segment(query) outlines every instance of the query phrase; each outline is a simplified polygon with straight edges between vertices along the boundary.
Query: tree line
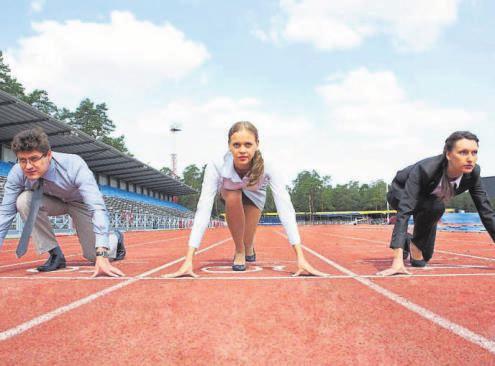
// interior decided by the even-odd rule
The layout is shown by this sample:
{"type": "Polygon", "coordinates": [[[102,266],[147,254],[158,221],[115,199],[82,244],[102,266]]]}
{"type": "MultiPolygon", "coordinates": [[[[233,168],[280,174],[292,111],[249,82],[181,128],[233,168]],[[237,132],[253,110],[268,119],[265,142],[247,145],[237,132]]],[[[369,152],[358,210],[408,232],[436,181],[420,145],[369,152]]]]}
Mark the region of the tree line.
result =
{"type": "MultiPolygon", "coordinates": [[[[320,174],[315,170],[305,170],[300,172],[287,188],[296,212],[358,211],[387,210],[386,200],[387,184],[384,180],[379,180],[369,183],[361,183],[352,180],[347,183],[332,185],[330,176],[320,174]]],[[[186,167],[180,179],[186,184],[200,192],[206,165],[201,168],[193,164],[186,167]]],[[[468,212],[476,212],[476,208],[468,192],[455,197],[446,203],[446,207],[464,210],[468,212]]],[[[190,209],[195,211],[200,193],[179,197],[179,203],[190,209]]],[[[264,212],[277,212],[271,191],[268,189],[264,212]]],[[[213,209],[213,215],[217,216],[224,212],[224,205],[217,195],[213,209]]],[[[491,202],[495,206],[495,198],[491,202]]]]}
{"type": "Polygon", "coordinates": [[[28,92],[19,80],[13,75],[9,66],[5,63],[2,50],[0,52],[0,89],[21,100],[54,118],[66,123],[70,126],[82,131],[95,139],[112,146],[118,150],[128,155],[132,156],[125,143],[125,136],[121,135],[116,137],[112,135],[116,128],[115,123],[108,117],[108,108],[106,103],[96,103],[88,98],[84,98],[76,109],[72,111],[64,107],[59,107],[49,99],[48,92],[42,89],[38,89],[28,92]]]}

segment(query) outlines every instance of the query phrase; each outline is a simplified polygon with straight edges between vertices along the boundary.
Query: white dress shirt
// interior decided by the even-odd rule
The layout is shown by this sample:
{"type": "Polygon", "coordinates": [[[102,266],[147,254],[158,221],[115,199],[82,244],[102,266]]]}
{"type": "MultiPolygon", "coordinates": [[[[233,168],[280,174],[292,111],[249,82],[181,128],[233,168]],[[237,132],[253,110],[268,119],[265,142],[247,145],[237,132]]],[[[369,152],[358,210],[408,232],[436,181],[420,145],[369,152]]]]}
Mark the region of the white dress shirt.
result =
{"type": "MultiPolygon", "coordinates": [[[[461,173],[461,176],[460,176],[454,180],[449,181],[450,184],[453,188],[455,191],[459,186],[463,176],[461,173]]],[[[439,196],[441,192],[441,186],[444,178],[442,177],[439,183],[436,188],[432,191],[432,194],[439,196]]]]}
{"type": "Polygon", "coordinates": [[[288,193],[284,185],[283,180],[276,171],[271,163],[265,161],[264,168],[264,174],[254,186],[247,186],[250,178],[246,176],[241,179],[234,168],[232,153],[228,152],[223,158],[213,161],[207,165],[204,176],[200,198],[198,203],[193,226],[189,240],[189,247],[198,248],[210,220],[212,208],[216,194],[223,188],[230,190],[240,190],[262,211],[266,198],[266,189],[269,184],[272,191],[275,203],[280,220],[284,227],[290,243],[293,245],[301,243],[296,221],[295,212],[288,193]]]}

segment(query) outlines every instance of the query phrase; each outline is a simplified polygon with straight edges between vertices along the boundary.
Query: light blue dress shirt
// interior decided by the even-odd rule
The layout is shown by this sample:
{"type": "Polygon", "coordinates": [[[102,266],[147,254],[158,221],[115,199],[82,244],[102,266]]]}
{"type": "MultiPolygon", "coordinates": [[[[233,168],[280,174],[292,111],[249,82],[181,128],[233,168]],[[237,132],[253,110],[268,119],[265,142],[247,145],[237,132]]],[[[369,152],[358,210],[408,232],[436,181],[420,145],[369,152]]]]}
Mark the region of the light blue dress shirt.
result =
{"type": "MultiPolygon", "coordinates": [[[[93,174],[83,159],[77,155],[53,152],[49,170],[43,175],[44,182],[43,187],[44,194],[55,197],[65,202],[83,202],[92,214],[92,221],[96,238],[96,247],[108,247],[109,223],[108,215],[103,198],[93,174]]],[[[29,180],[24,174],[19,164],[15,164],[9,173],[4,188],[4,196],[0,208],[0,248],[17,211],[16,205],[17,197],[24,191],[32,189],[37,180],[29,180]]]]}

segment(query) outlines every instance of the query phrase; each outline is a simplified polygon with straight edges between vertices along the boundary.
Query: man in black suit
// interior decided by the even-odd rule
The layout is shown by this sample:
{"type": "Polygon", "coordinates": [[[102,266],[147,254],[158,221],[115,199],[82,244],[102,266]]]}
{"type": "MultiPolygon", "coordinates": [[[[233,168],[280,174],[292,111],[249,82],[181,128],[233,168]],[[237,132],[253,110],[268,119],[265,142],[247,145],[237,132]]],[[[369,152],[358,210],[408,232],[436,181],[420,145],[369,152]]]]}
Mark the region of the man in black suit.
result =
{"type": "Polygon", "coordinates": [[[481,183],[480,168],[476,163],[478,158],[478,138],[473,134],[467,131],[457,131],[450,135],[446,140],[443,154],[422,160],[398,172],[393,180],[387,199],[393,209],[397,209],[397,220],[394,227],[390,246],[394,251],[394,257],[392,267],[377,274],[385,276],[397,274],[411,274],[404,265],[404,261],[410,254],[410,262],[413,267],[424,267],[433,256],[437,225],[445,210],[445,202],[454,196],[468,190],[474,202],[483,224],[495,242],[495,214],[487,195],[481,183]],[[412,214],[414,218],[414,230],[413,235],[407,234],[408,222],[412,214]]]}

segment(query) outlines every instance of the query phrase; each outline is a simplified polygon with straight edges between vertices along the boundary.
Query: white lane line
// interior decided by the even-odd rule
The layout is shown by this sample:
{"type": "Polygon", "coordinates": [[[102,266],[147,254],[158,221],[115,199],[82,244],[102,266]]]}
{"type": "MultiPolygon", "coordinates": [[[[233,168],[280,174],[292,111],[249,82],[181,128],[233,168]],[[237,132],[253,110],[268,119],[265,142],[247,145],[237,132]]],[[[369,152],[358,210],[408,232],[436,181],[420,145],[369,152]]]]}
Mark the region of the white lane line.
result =
{"type": "MultiPolygon", "coordinates": [[[[478,256],[471,255],[454,252],[450,251],[440,250],[436,250],[436,252],[441,253],[453,255],[470,258],[480,259],[490,261],[495,261],[495,258],[486,257],[478,256]]],[[[494,251],[495,253],[495,250],[494,251]]]]}
{"type": "MultiPolygon", "coordinates": [[[[350,270],[327,258],[308,247],[304,245],[301,245],[302,248],[343,273],[353,277],[353,279],[398,304],[449,331],[468,341],[473,343],[483,348],[493,354],[495,354],[495,342],[482,336],[435,313],[410,301],[403,297],[376,284],[368,278],[363,278],[350,270]]],[[[280,235],[287,237],[280,232],[276,231],[280,235]]]]}
{"type": "MultiPolygon", "coordinates": [[[[481,259],[491,261],[495,261],[495,258],[484,257],[465,254],[450,251],[442,250],[438,250],[438,249],[434,252],[440,253],[454,255],[470,258],[481,259]]],[[[370,242],[374,243],[387,244],[386,242],[356,237],[346,236],[328,233],[321,233],[321,234],[329,236],[334,236],[346,239],[350,239],[362,241],[370,242]]],[[[477,244],[482,245],[479,243],[474,243],[477,244]]]]}
{"type": "MultiPolygon", "coordinates": [[[[54,318],[95,300],[100,297],[132,284],[139,281],[143,278],[180,262],[185,259],[185,255],[175,260],[145,272],[139,275],[102,290],[66,305],[34,318],[15,327],[5,330],[0,333],[0,341],[4,341],[20,334],[32,328],[48,321],[54,318]]],[[[213,248],[227,241],[231,240],[231,238],[226,238],[196,252],[196,255],[213,248]]]]}
{"type": "Polygon", "coordinates": [[[301,276],[297,277],[291,276],[251,276],[247,277],[237,276],[203,276],[196,278],[187,277],[175,278],[151,277],[134,277],[130,276],[124,277],[99,277],[95,278],[80,276],[35,276],[31,277],[13,276],[6,276],[0,277],[0,280],[25,280],[29,281],[44,280],[87,281],[122,281],[132,279],[159,281],[195,280],[203,280],[207,281],[212,280],[273,280],[289,279],[294,280],[300,279],[305,280],[348,279],[354,279],[355,277],[364,278],[377,278],[383,280],[387,280],[436,277],[495,277],[495,273],[449,273],[447,274],[424,274],[402,275],[398,275],[386,277],[375,275],[358,275],[354,276],[344,275],[331,275],[323,277],[307,276],[301,276]]]}
{"type": "MultiPolygon", "coordinates": [[[[166,242],[188,237],[184,235],[185,236],[181,236],[165,239],[157,240],[146,242],[135,244],[126,245],[126,249],[135,247],[149,244],[166,242]]],[[[0,265],[0,269],[5,268],[20,266],[26,264],[42,262],[46,262],[47,258],[42,258],[42,259],[30,261],[16,263],[5,265],[0,265]]],[[[65,256],[66,258],[78,256],[81,256],[81,254],[71,254],[65,256]]]]}
{"type": "MultiPolygon", "coordinates": [[[[388,245],[389,243],[385,241],[367,239],[365,238],[349,236],[327,233],[323,232],[325,233],[318,233],[329,236],[333,236],[346,239],[352,239],[362,241],[370,242],[380,244],[388,245]]],[[[467,245],[489,245],[492,243],[472,242],[466,242],[465,240],[455,239],[441,238],[439,237],[435,240],[445,242],[454,241],[458,241],[466,244],[467,245]]]]}

